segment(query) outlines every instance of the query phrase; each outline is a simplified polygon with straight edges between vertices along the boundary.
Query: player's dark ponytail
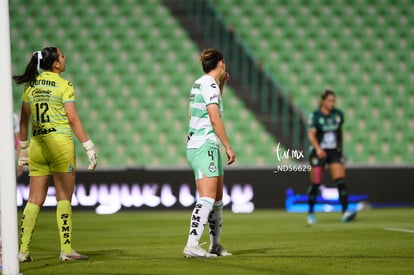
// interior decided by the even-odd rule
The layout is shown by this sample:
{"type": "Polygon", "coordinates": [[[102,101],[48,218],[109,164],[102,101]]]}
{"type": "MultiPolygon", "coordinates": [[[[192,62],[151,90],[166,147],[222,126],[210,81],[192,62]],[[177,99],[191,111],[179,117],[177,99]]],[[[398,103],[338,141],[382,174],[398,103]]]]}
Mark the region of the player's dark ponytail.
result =
{"type": "Polygon", "coordinates": [[[58,55],[56,47],[47,47],[39,51],[34,52],[22,75],[17,75],[13,76],[13,80],[14,80],[16,84],[29,83],[34,82],[39,74],[39,69],[47,70],[51,70],[54,62],[58,60],[58,55]]]}

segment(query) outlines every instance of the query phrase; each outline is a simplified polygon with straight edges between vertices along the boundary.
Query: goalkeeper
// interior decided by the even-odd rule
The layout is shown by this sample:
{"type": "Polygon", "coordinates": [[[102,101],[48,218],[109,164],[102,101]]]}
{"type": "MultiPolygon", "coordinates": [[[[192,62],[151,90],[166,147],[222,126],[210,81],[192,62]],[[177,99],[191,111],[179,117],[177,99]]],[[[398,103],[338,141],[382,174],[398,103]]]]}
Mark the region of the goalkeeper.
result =
{"type": "Polygon", "coordinates": [[[75,146],[72,136],[72,131],[82,144],[89,159],[89,169],[94,170],[97,164],[97,158],[93,143],[86,134],[76,109],[74,89],[72,83],[59,76],[65,69],[65,58],[60,49],[53,47],[47,47],[40,51],[37,51],[33,54],[22,75],[12,76],[17,84],[25,84],[22,100],[20,124],[20,144],[21,148],[18,161],[20,165],[29,165],[30,183],[29,198],[23,212],[21,224],[21,240],[19,258],[19,262],[28,262],[33,260],[30,254],[30,244],[40,209],[45,200],[51,176],[56,190],[57,210],[56,210],[61,250],[59,258],[62,261],[87,259],[88,257],[80,254],[72,249],[72,218],[71,199],[74,191],[76,166],[75,146]],[[29,122],[30,118],[32,131],[31,139],[29,143],[29,122]],[[40,69],[45,70],[39,74],[40,69]]]}

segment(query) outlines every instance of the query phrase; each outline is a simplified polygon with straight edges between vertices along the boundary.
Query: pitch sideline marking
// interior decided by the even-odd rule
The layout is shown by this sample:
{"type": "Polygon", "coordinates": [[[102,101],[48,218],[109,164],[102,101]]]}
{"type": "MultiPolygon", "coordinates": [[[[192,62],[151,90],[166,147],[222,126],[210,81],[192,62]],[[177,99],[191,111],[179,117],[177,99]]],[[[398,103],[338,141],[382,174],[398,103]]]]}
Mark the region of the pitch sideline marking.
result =
{"type": "Polygon", "coordinates": [[[393,231],[395,231],[407,233],[414,233],[414,230],[409,229],[397,228],[384,228],[384,230],[393,231]]]}

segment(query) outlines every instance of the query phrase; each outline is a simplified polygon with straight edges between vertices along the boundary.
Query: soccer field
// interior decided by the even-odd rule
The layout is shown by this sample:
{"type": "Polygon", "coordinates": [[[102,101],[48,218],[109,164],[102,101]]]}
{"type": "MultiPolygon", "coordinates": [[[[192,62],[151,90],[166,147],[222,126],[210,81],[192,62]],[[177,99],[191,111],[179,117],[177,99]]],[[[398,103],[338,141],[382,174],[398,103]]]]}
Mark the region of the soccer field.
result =
{"type": "MultiPolygon", "coordinates": [[[[76,250],[89,256],[89,261],[69,262],[58,262],[59,243],[54,211],[41,211],[33,238],[31,253],[35,262],[20,264],[20,271],[24,274],[194,274],[390,274],[414,274],[414,208],[402,208],[400,209],[374,209],[360,212],[356,220],[348,224],[340,223],[340,213],[317,213],[318,225],[306,226],[306,215],[287,213],[281,210],[262,210],[249,214],[234,214],[228,211],[224,211],[224,228],[222,238],[223,245],[235,255],[228,257],[223,257],[212,259],[187,259],[182,256],[189,226],[190,209],[183,211],[125,211],[112,215],[97,215],[91,212],[74,211],[74,227],[73,246],[76,250]]],[[[208,241],[208,233],[206,228],[202,241],[208,241]]]]}

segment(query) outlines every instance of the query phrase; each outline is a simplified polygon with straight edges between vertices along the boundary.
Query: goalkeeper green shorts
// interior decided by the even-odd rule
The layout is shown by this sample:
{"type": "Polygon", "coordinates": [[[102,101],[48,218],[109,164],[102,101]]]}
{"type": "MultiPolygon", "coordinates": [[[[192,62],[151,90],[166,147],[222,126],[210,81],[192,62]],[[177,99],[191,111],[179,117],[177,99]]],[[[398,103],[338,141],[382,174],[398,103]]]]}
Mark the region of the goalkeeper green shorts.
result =
{"type": "Polygon", "coordinates": [[[76,163],[75,146],[71,136],[49,134],[32,138],[30,142],[29,153],[29,168],[30,176],[43,176],[52,175],[53,172],[74,172],[76,169],[76,163]]]}
{"type": "Polygon", "coordinates": [[[190,166],[194,173],[196,180],[201,179],[203,176],[208,177],[217,177],[225,174],[224,173],[221,156],[218,144],[206,141],[201,147],[197,148],[193,148],[187,149],[187,159],[190,166]]]}

